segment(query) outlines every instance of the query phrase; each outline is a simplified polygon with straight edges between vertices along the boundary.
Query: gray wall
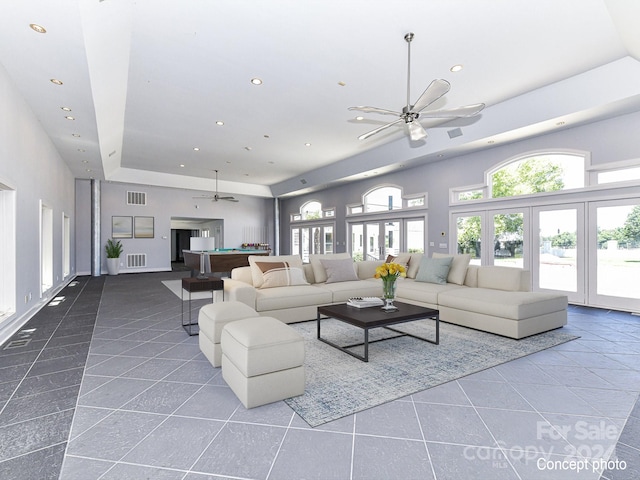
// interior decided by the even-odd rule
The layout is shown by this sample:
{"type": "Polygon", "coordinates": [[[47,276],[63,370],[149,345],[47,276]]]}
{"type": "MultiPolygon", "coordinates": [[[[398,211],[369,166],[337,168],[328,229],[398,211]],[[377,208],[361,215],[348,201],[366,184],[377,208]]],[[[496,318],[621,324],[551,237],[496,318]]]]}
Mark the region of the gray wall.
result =
{"type": "Polygon", "coordinates": [[[362,202],[362,193],[380,184],[394,184],[402,187],[404,195],[428,192],[428,212],[427,243],[431,241],[437,246],[441,241],[440,232],[449,232],[449,187],[484,184],[484,172],[496,164],[527,152],[554,149],[570,149],[590,152],[592,165],[635,159],[640,159],[640,142],[636,141],[640,125],[640,113],[634,113],[615,118],[563,130],[540,137],[489,148],[481,152],[455,157],[424,165],[370,178],[317,192],[281,200],[281,253],[286,254],[290,252],[290,214],[299,212],[300,206],[311,200],[322,202],[323,208],[336,207],[336,241],[340,244],[335,248],[339,252],[344,251],[346,215],[345,205],[362,202]]]}
{"type": "MultiPolygon", "coordinates": [[[[111,224],[112,216],[154,216],[154,238],[150,239],[134,238],[121,240],[124,248],[121,263],[126,263],[126,254],[143,253],[147,255],[147,268],[128,269],[121,265],[120,273],[127,273],[171,270],[171,217],[201,218],[206,219],[222,219],[224,223],[224,246],[228,248],[239,247],[244,242],[254,241],[255,232],[265,232],[267,242],[273,244],[273,200],[261,198],[236,195],[238,203],[223,201],[213,202],[207,199],[197,199],[192,197],[210,193],[197,191],[113,182],[101,182],[101,254],[102,272],[106,274],[106,258],[103,247],[111,236],[111,224]],[[147,194],[147,206],[127,205],[126,200],[127,191],[143,192],[147,194]]],[[[84,274],[90,274],[91,266],[90,236],[89,243],[78,248],[78,271],[84,274]]],[[[90,195],[89,181],[79,181],[77,204],[90,209],[90,195]]],[[[90,210],[89,215],[82,215],[82,223],[77,226],[80,231],[90,233],[90,210]]]]}
{"type": "Polygon", "coordinates": [[[2,107],[0,111],[0,182],[15,190],[17,198],[16,213],[16,314],[0,323],[0,338],[23,318],[45,303],[51,295],[64,285],[62,258],[63,214],[70,218],[71,232],[71,276],[76,273],[76,265],[73,257],[75,228],[74,179],[70,171],[43,130],[39,122],[22,97],[19,91],[9,78],[4,68],[0,64],[0,98],[2,107]],[[39,251],[40,221],[40,200],[53,210],[53,287],[40,299],[40,274],[39,251]],[[25,297],[31,292],[31,300],[25,302],[25,297]]]}

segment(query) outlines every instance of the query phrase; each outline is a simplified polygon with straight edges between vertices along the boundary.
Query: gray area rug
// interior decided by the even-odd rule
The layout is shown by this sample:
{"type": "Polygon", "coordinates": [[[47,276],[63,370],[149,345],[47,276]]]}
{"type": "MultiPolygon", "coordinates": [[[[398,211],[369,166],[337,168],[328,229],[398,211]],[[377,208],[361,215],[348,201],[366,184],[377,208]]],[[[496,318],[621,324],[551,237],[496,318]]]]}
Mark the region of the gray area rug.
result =
{"type": "MultiPolygon", "coordinates": [[[[391,401],[578,338],[559,329],[519,340],[515,340],[441,322],[440,327],[440,346],[409,337],[401,337],[369,344],[369,362],[365,363],[318,340],[316,322],[312,321],[290,325],[305,337],[305,348],[306,386],[304,395],[284,400],[312,427],[391,401]]],[[[322,336],[340,345],[348,345],[363,342],[363,330],[332,319],[324,319],[322,325],[322,336]]],[[[393,327],[426,338],[435,338],[435,321],[423,320],[393,327]]],[[[370,330],[370,340],[392,337],[398,334],[379,328],[370,330]]],[[[363,354],[363,347],[354,347],[353,351],[363,354]]]]}

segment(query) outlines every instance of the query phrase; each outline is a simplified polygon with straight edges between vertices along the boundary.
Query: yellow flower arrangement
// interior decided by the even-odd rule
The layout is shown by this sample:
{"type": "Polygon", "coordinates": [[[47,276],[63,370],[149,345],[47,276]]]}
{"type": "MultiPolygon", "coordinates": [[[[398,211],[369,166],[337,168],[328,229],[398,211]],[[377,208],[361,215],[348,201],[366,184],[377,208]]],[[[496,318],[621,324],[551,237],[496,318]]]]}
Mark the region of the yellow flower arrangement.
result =
{"type": "Polygon", "coordinates": [[[380,278],[384,281],[395,281],[399,277],[406,277],[406,269],[403,265],[396,263],[386,263],[376,268],[374,278],[380,278]]]}

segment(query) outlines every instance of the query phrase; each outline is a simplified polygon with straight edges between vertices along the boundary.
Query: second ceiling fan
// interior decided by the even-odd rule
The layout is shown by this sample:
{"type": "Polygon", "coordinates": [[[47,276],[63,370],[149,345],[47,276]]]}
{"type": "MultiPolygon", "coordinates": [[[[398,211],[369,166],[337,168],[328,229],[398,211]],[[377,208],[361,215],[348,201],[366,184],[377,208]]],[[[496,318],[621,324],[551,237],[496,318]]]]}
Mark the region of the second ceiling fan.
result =
{"type": "Polygon", "coordinates": [[[417,141],[427,137],[427,132],[419,122],[418,118],[451,118],[470,117],[478,114],[486,106],[482,103],[449,109],[427,110],[427,107],[446,94],[450,88],[450,83],[442,79],[434,79],[414,104],[410,105],[410,83],[411,51],[410,46],[414,36],[414,33],[407,33],[404,38],[408,45],[407,93],[407,104],[403,107],[401,112],[369,106],[363,106],[349,107],[349,110],[355,110],[367,113],[375,113],[400,117],[398,119],[377,128],[358,137],[359,140],[363,140],[401,122],[405,123],[411,140],[417,141]]]}
{"type": "Polygon", "coordinates": [[[240,201],[232,196],[223,196],[219,195],[218,190],[218,169],[214,170],[215,174],[215,191],[214,195],[204,195],[197,197],[193,198],[205,198],[210,199],[215,202],[220,200],[224,200],[234,202],[240,201]]]}

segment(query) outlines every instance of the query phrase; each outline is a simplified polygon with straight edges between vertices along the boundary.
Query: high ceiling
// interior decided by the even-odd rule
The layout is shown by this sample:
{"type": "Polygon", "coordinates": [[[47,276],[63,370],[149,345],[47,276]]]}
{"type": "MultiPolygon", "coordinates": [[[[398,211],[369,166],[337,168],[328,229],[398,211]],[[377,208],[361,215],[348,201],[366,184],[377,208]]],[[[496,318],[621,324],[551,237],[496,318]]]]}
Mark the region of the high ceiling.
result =
{"type": "Polygon", "coordinates": [[[430,161],[608,117],[640,110],[640,3],[636,0],[341,0],[136,0],[0,0],[0,60],[76,177],[214,190],[214,169],[219,170],[221,192],[265,196],[283,196],[430,161]],[[453,87],[435,106],[445,108],[483,102],[488,106],[474,119],[422,122],[429,134],[425,141],[411,142],[400,125],[361,142],[356,137],[389,121],[390,117],[369,114],[359,122],[349,106],[368,105],[399,111],[406,103],[407,65],[406,32],[416,33],[411,46],[411,98],[413,102],[434,78],[445,78],[453,87]],[[36,33],[29,24],[42,25],[47,33],[36,33]],[[449,131],[458,128],[463,135],[450,138],[449,131]],[[451,73],[451,66],[463,65],[462,71],[451,73]],[[261,78],[263,85],[252,85],[252,78],[261,78]]]}

